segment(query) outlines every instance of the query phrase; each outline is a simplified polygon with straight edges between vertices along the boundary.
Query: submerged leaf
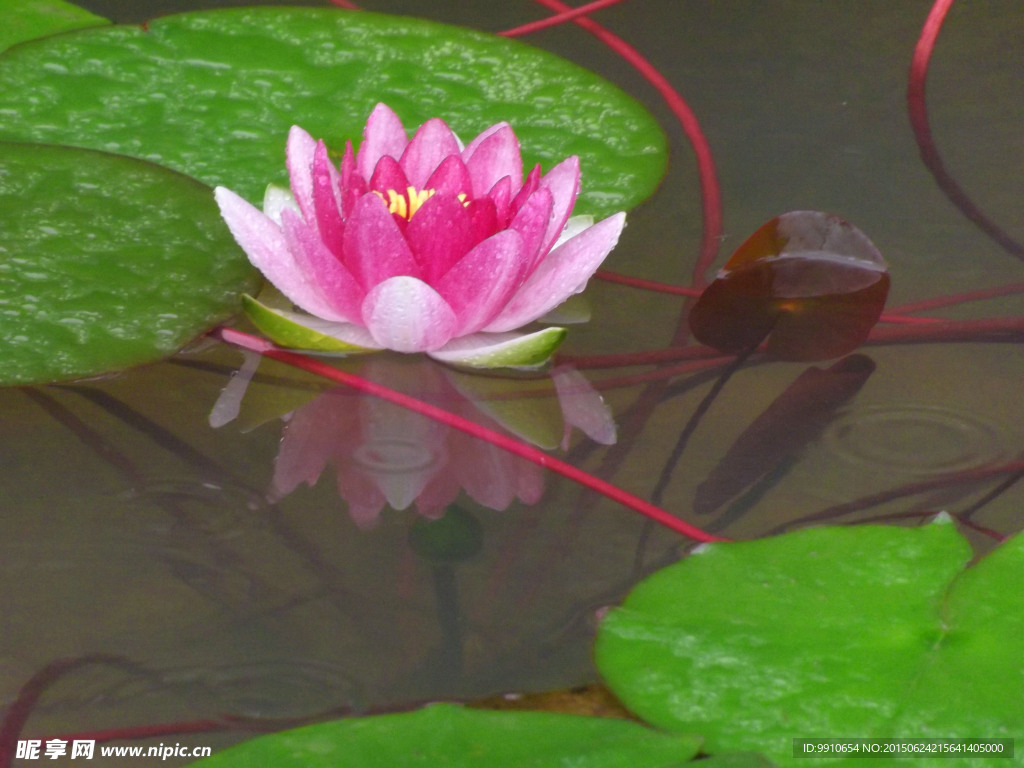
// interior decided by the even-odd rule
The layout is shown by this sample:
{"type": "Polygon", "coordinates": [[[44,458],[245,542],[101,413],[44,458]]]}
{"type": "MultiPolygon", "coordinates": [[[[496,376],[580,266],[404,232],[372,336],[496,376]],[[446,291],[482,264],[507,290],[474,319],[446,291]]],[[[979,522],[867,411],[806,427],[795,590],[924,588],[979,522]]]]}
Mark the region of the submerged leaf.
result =
{"type": "Polygon", "coordinates": [[[860,230],[840,218],[815,211],[795,211],[776,217],[757,230],[732,256],[718,276],[703,293],[689,315],[690,326],[697,340],[728,353],[741,353],[766,341],[766,354],[777,359],[796,361],[820,360],[847,354],[862,344],[881,315],[888,294],[889,278],[882,255],[860,230]]]}
{"type": "Polygon", "coordinates": [[[256,275],[222,224],[209,188],[174,171],[129,158],[67,147],[0,143],[0,255],[0,385],[36,383],[93,375],[162,358],[238,310],[238,294],[254,285],[256,275]]]}
{"type": "MultiPolygon", "coordinates": [[[[811,529],[761,541],[711,545],[642,582],[603,622],[597,642],[597,663],[612,690],[630,710],[655,725],[677,732],[703,732],[708,752],[753,749],[789,765],[793,738],[848,736],[874,737],[1017,736],[1024,731],[1024,594],[1018,584],[1024,565],[1024,537],[1018,535],[966,571],[972,549],[946,517],[917,529],[874,526],[811,529]]],[[[967,765],[958,759],[941,759],[935,765],[967,765]]],[[[796,760],[793,765],[813,765],[814,761],[796,760]]]]}

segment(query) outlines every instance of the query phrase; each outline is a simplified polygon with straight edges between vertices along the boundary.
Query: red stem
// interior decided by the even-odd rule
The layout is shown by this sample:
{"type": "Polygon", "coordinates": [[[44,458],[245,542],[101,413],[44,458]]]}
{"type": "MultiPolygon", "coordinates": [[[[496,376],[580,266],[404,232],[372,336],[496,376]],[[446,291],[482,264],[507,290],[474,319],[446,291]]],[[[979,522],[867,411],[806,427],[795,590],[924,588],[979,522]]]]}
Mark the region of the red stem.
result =
{"type": "Polygon", "coordinates": [[[624,0],[594,0],[594,1],[558,14],[497,33],[499,36],[513,37],[531,33],[553,26],[559,25],[590,13],[623,1],[624,0]]]}
{"type": "MultiPolygon", "coordinates": [[[[590,32],[630,64],[649,82],[654,86],[678,120],[691,144],[696,157],[702,193],[703,221],[703,232],[700,256],[693,273],[692,284],[698,288],[705,284],[704,274],[715,260],[722,229],[721,197],[712,153],[695,114],[667,79],[637,50],[590,18],[580,16],[572,21],[590,32]]],[[[561,13],[572,12],[572,8],[557,0],[534,0],[542,5],[561,13]]]]}
{"type": "Polygon", "coordinates": [[[954,0],[936,0],[929,13],[916,46],[911,66],[907,92],[907,99],[910,120],[923,162],[932,174],[939,187],[964,215],[1011,254],[1024,260],[1024,248],[987,217],[971,200],[963,189],[946,170],[936,146],[930,129],[926,101],[926,80],[929,63],[945,17],[954,0]]]}
{"type": "Polygon", "coordinates": [[[674,531],[701,542],[722,541],[727,540],[707,533],[685,522],[656,506],[613,485],[526,444],[435,406],[350,373],[345,372],[317,359],[278,348],[266,340],[230,328],[220,327],[211,332],[212,336],[232,345],[249,350],[393,403],[494,445],[540,466],[556,472],[573,481],[628,507],[674,531]]]}
{"type": "Polygon", "coordinates": [[[697,297],[702,293],[699,289],[668,284],[613,272],[603,269],[599,269],[594,276],[605,281],[656,292],[691,297],[697,297]]]}
{"type": "Polygon", "coordinates": [[[1024,283],[1017,283],[1007,285],[932,298],[905,304],[895,308],[891,311],[902,313],[911,313],[974,301],[990,299],[1018,293],[1024,293],[1024,283]]]}
{"type": "Polygon", "coordinates": [[[21,687],[15,700],[8,707],[0,728],[0,768],[9,768],[14,760],[18,738],[40,698],[47,689],[67,674],[81,667],[96,664],[122,664],[125,660],[119,657],[105,654],[94,654],[80,657],[58,659],[51,662],[37,672],[21,687]]]}
{"type": "MultiPolygon", "coordinates": [[[[895,327],[874,328],[865,344],[883,344],[972,341],[983,340],[1012,342],[1024,337],[1024,317],[1009,317],[959,321],[938,320],[917,324],[901,324],[895,327]]],[[[681,348],[673,347],[629,353],[583,356],[564,355],[559,357],[560,361],[570,363],[579,368],[607,368],[637,365],[648,365],[689,360],[720,358],[723,353],[708,347],[701,346],[681,348]]]]}

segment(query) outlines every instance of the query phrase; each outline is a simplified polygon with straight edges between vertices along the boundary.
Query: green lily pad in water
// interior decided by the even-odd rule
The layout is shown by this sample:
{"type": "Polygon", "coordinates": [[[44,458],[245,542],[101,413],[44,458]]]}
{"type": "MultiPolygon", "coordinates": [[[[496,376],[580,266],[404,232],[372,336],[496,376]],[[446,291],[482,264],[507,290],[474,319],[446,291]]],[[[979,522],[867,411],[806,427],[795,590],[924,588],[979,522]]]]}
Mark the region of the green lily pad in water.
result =
{"type": "Polygon", "coordinates": [[[0,0],[0,19],[4,22],[0,26],[0,51],[22,41],[73,29],[109,24],[107,20],[62,0],[0,0]]]}
{"type": "Polygon", "coordinates": [[[672,768],[695,756],[701,740],[697,737],[661,733],[629,721],[538,712],[500,712],[470,709],[455,705],[436,704],[415,712],[336,721],[256,738],[192,764],[196,768],[248,768],[252,766],[273,766],[277,768],[311,768],[343,766],[347,768],[378,768],[385,765],[406,768],[547,768],[552,765],[584,768],[672,768]]]}
{"type": "MultiPolygon", "coordinates": [[[[968,569],[972,549],[945,517],[935,523],[914,529],[875,526],[808,530],[761,541],[712,545],[642,582],[603,622],[597,641],[597,663],[610,687],[629,709],[652,724],[674,731],[703,733],[709,754],[729,750],[758,750],[782,765],[846,764],[850,761],[793,759],[793,739],[818,737],[907,738],[948,737],[1018,738],[1024,731],[1024,595],[1019,583],[1024,567],[1024,537],[1018,535],[968,569]]],[[[931,760],[914,757],[913,765],[974,765],[965,755],[931,760]]]]}
{"type": "Polygon", "coordinates": [[[652,193],[663,173],[667,156],[664,135],[644,106],[596,75],[553,55],[511,40],[427,21],[362,12],[303,8],[244,8],[183,14],[154,20],[145,27],[115,26],[70,33],[19,46],[0,57],[0,139],[70,144],[139,157],[172,167],[212,185],[222,184],[258,202],[268,182],[286,182],[283,154],[288,128],[297,123],[339,153],[347,140],[360,141],[364,122],[377,102],[389,104],[410,129],[432,117],[443,117],[465,141],[496,122],[509,121],[520,138],[528,167],[539,161],[546,169],[569,155],[580,155],[584,181],[577,212],[599,216],[634,206],[652,193]]]}
{"type": "Polygon", "coordinates": [[[254,287],[254,272],[222,223],[209,188],[179,173],[131,158],[67,147],[0,142],[0,357],[0,385],[37,383],[94,375],[165,357],[204,331],[238,311],[240,293],[254,287]]]}

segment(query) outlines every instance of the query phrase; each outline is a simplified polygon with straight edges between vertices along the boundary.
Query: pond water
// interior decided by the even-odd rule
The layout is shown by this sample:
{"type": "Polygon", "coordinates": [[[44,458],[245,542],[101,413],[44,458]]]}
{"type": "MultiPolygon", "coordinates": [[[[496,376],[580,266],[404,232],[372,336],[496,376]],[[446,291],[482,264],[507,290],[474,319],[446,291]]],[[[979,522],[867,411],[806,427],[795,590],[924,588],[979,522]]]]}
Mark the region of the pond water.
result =
{"type": "MultiPolygon", "coordinates": [[[[235,728],[199,735],[159,735],[150,741],[222,745],[325,713],[399,708],[419,701],[565,688],[595,681],[589,649],[599,612],[649,572],[686,554],[692,542],[573,482],[419,418],[268,360],[261,362],[234,419],[210,413],[246,358],[233,348],[205,339],[163,363],[77,384],[0,390],[0,458],[5,512],[0,520],[0,703],[13,703],[22,685],[56,659],[85,660],[56,679],[36,703],[24,733],[46,735],[238,717],[235,728]],[[444,522],[431,527],[410,503],[415,498],[428,513],[455,499],[444,522]]],[[[734,450],[738,438],[810,366],[752,359],[729,379],[693,430],[670,474],[665,470],[683,430],[722,372],[642,364],[596,367],[597,357],[660,350],[678,340],[683,298],[594,279],[587,292],[593,318],[572,330],[562,353],[602,395],[618,426],[618,443],[604,446],[577,428],[562,449],[563,420],[598,419],[589,431],[602,438],[597,397],[566,373],[560,402],[551,379],[508,381],[454,374],[422,359],[344,363],[348,370],[420,395],[484,424],[553,444],[552,453],[723,537],[749,539],[816,522],[913,524],[948,509],[980,553],[1021,528],[1024,414],[1019,406],[1024,364],[1016,336],[971,326],[958,338],[865,344],[858,377],[837,386],[821,376],[797,391],[734,450]]],[[[923,163],[907,116],[906,91],[910,58],[931,3],[914,0],[626,1],[594,16],[644,54],[687,99],[710,143],[722,192],[724,223],[717,266],[761,223],[787,210],[822,209],[851,220],[873,240],[890,264],[890,306],[1024,281],[1024,264],[955,208],[923,163]]],[[[978,0],[953,6],[939,39],[927,82],[933,136],[947,168],[979,208],[1010,235],[1024,242],[1024,81],[1020,79],[1024,17],[1012,3],[978,0]]],[[[658,194],[634,211],[608,269],[664,283],[689,285],[702,238],[701,192],[692,148],[657,92],[603,44],[571,24],[531,34],[525,39],[604,75],[646,103],[665,128],[673,154],[658,194]]],[[[416,15],[491,31],[511,28],[545,14],[530,2],[367,0],[368,10],[416,15]]],[[[244,3],[91,1],[80,4],[117,21],[133,22],[174,10],[244,3]]],[[[1013,294],[919,313],[963,321],[1024,315],[1024,299],[1013,294]]]]}

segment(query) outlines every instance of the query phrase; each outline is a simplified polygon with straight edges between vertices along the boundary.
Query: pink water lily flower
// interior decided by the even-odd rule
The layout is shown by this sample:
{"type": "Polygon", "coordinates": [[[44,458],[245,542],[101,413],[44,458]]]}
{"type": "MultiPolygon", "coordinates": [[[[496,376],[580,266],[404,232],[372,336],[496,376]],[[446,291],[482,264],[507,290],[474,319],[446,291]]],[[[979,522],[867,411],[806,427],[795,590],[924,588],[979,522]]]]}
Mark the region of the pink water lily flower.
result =
{"type": "Polygon", "coordinates": [[[286,151],[291,191],[269,186],[262,212],[225,187],[214,191],[225,222],[254,265],[302,312],[278,311],[247,299],[246,306],[255,323],[278,343],[323,350],[424,352],[441,361],[472,366],[535,365],[545,361],[565,336],[564,328],[549,328],[528,334],[514,333],[580,291],[617,242],[626,218],[621,212],[596,223],[584,216],[570,217],[581,184],[578,157],[570,157],[542,175],[538,166],[524,176],[518,140],[509,124],[495,124],[464,146],[444,121],[434,118],[421,125],[410,141],[398,116],[381,103],[370,114],[358,153],[348,141],[339,168],[330,161],[326,146],[296,126],[290,130],[286,151]]]}

